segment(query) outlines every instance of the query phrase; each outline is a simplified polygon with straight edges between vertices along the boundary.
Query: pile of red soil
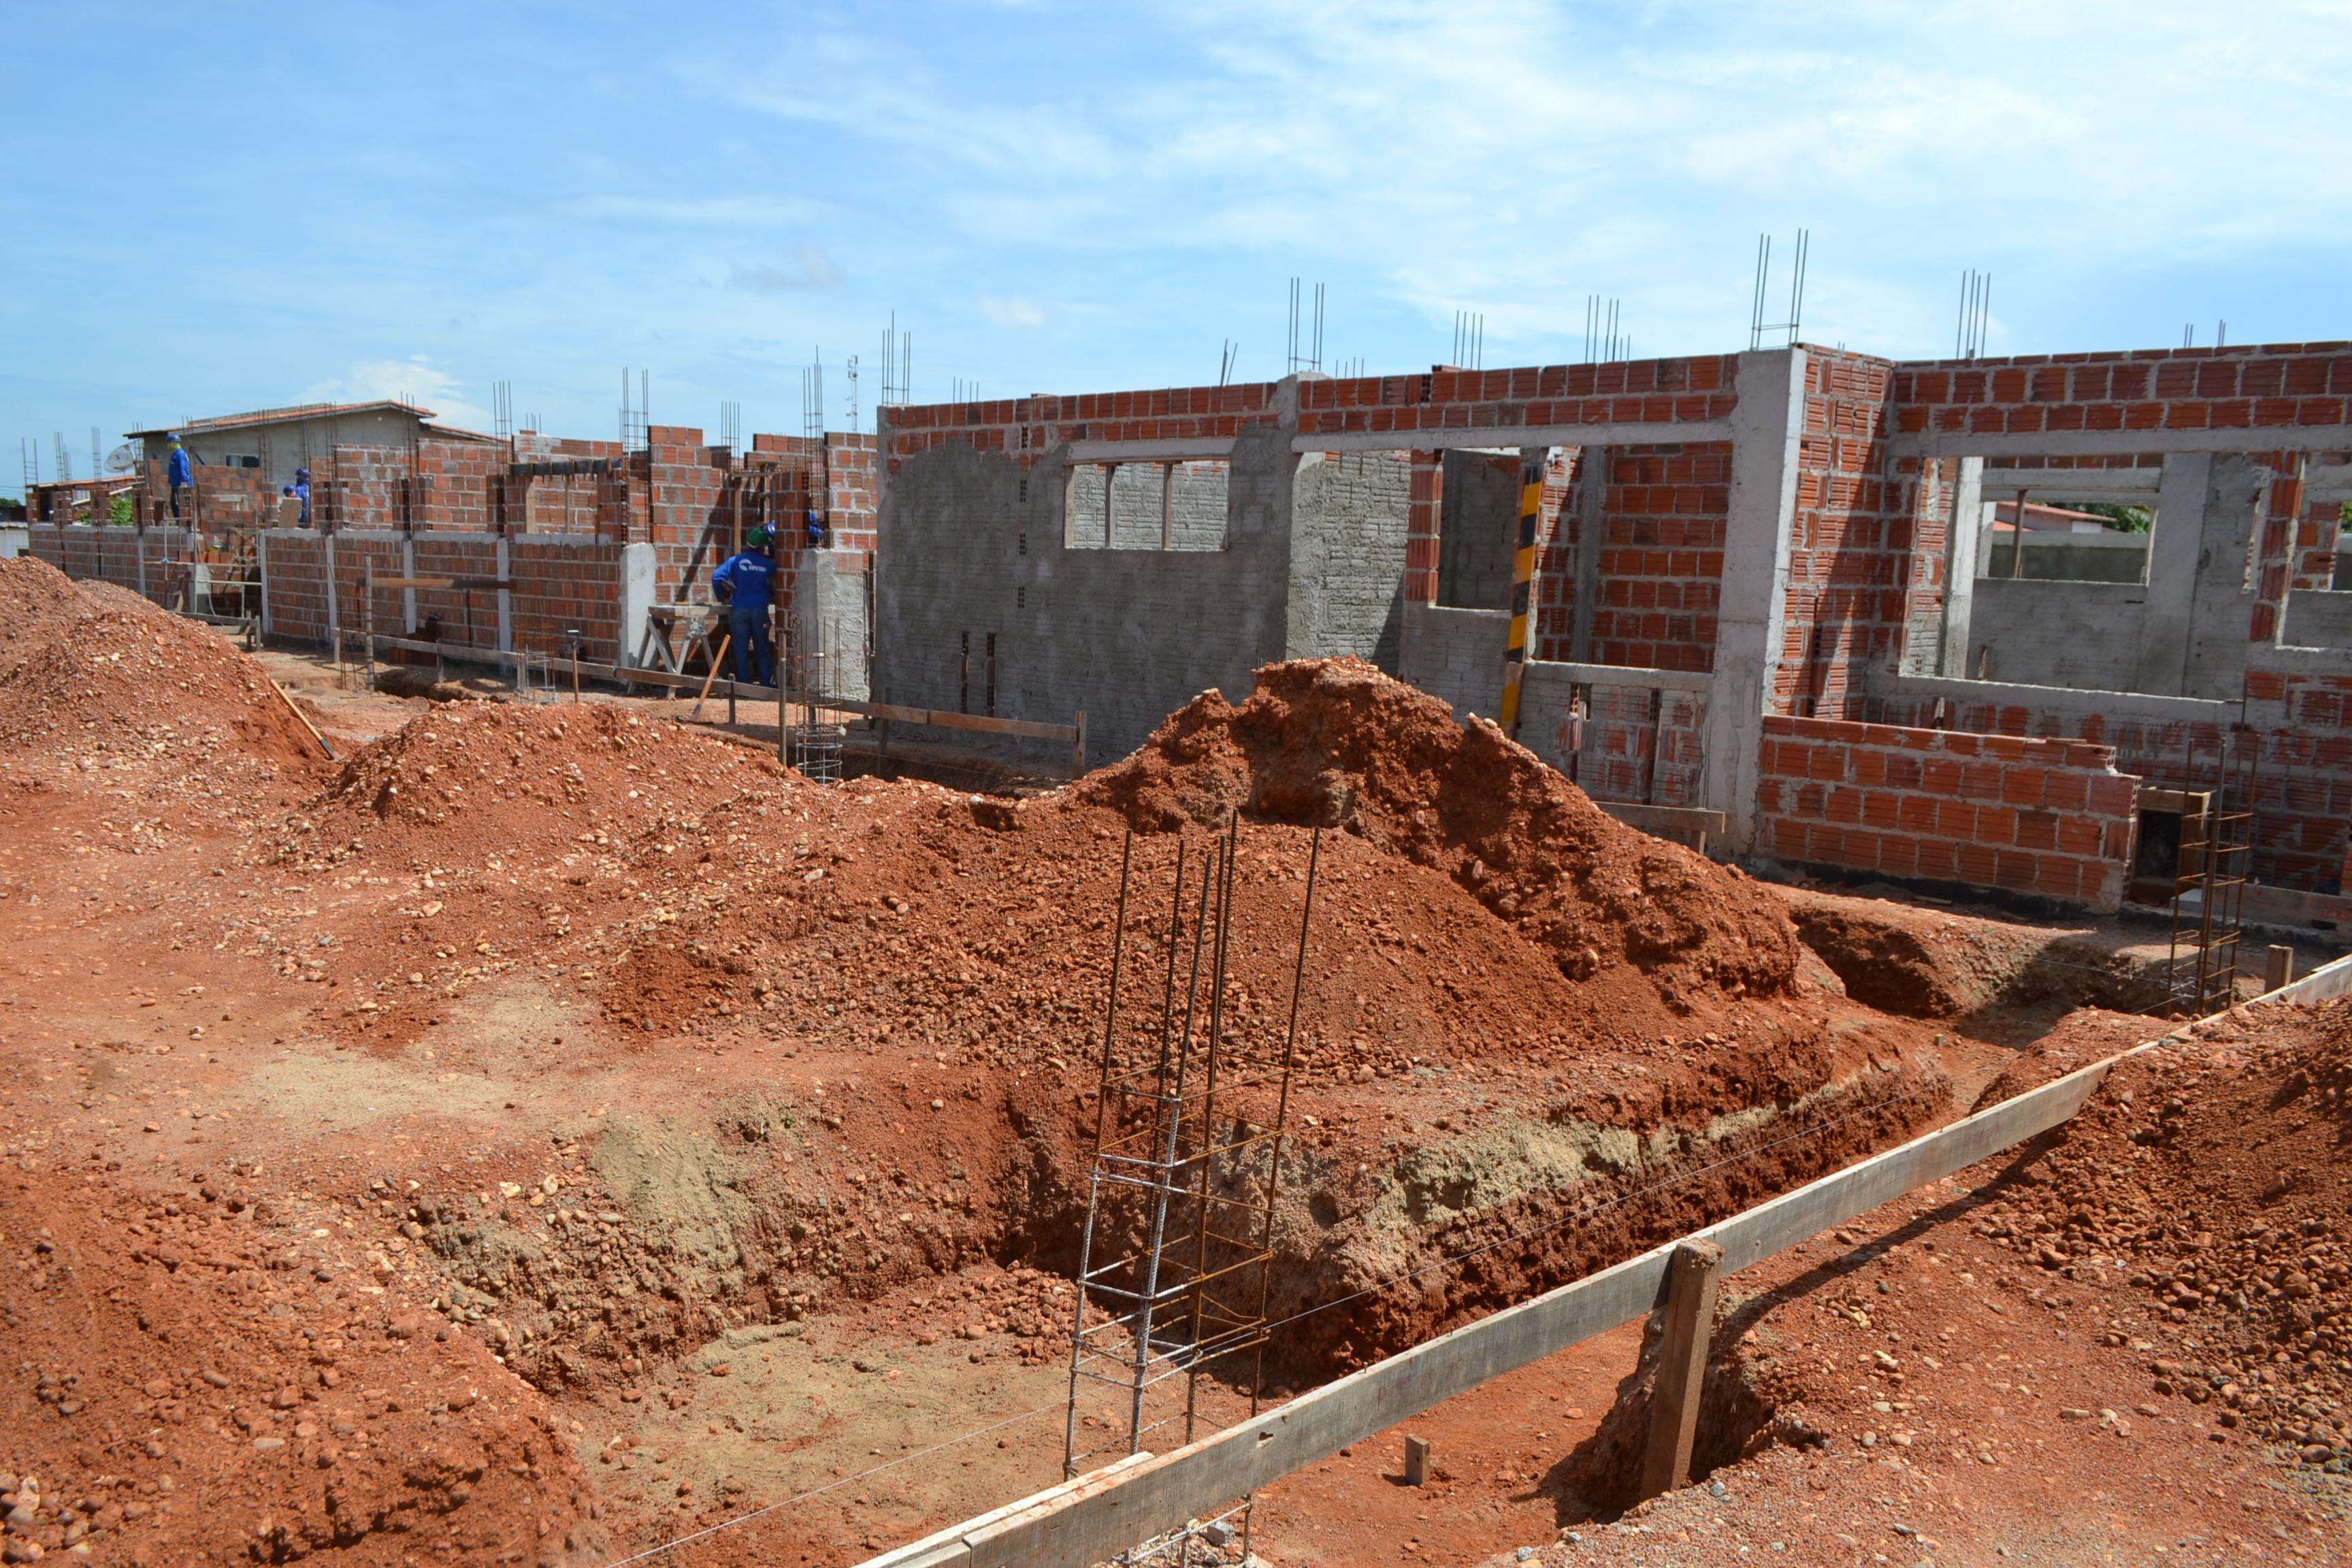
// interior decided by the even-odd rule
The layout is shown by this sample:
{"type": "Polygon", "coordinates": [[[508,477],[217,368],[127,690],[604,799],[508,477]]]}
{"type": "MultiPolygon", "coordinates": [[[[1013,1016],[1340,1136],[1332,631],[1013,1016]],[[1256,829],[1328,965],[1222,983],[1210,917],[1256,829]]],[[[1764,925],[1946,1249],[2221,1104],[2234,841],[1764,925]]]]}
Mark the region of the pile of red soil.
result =
{"type": "Polygon", "coordinates": [[[195,1173],[177,1200],[147,1203],[118,1188],[86,1189],[61,1173],[17,1176],[0,1195],[0,1223],[16,1283],[0,1307],[12,1370],[0,1397],[0,1476],[15,1500],[7,1523],[11,1563],[54,1552],[128,1563],[283,1562],[332,1549],[342,1563],[395,1564],[426,1558],[547,1564],[609,1556],[577,1465],[544,1402],[469,1335],[314,1263],[265,1201],[246,1202],[225,1173],[195,1173]]]}
{"type": "Polygon", "coordinates": [[[0,619],[8,627],[0,645],[0,748],[35,750],[69,742],[78,752],[95,748],[137,758],[171,752],[177,765],[208,763],[244,759],[293,771],[323,766],[321,752],[257,666],[209,628],[163,611],[127,590],[102,582],[75,583],[41,560],[20,557],[0,563],[0,619]]]}
{"type": "Polygon", "coordinates": [[[2289,1449],[2300,1461],[2341,1473],[2352,1460],[2343,1403],[2352,1392],[2352,1176],[2342,1150],[2352,1138],[2352,998],[2310,1007],[2279,1003],[2243,1007],[2119,1066],[1979,1229],[2017,1254],[2052,1292],[2091,1279],[2143,1291],[2180,1339],[2148,1363],[2151,1394],[2164,1413],[2187,1415],[2192,1405],[2223,1429],[2289,1449]]]}
{"type": "Polygon", "coordinates": [[[1669,996],[1706,984],[1734,997],[1782,992],[1796,974],[1800,942],[1782,902],[1736,871],[1616,823],[1570,782],[1480,718],[1457,725],[1447,704],[1351,658],[1265,666],[1251,698],[1236,708],[1213,689],[1171,717],[1133,757],[1085,781],[1080,798],[1117,808],[1140,831],[1167,832],[1187,823],[1218,826],[1236,808],[1257,819],[1343,826],[1406,861],[1442,871],[1579,980],[1622,962],[1638,966],[1669,996]]]}
{"type": "Polygon", "coordinates": [[[788,772],[772,758],[661,721],[643,721],[620,709],[600,704],[531,705],[478,702],[444,706],[352,752],[323,794],[279,840],[281,858],[301,862],[361,839],[373,854],[460,865],[486,855],[545,860],[600,845],[625,844],[753,789],[772,794],[788,772]]]}

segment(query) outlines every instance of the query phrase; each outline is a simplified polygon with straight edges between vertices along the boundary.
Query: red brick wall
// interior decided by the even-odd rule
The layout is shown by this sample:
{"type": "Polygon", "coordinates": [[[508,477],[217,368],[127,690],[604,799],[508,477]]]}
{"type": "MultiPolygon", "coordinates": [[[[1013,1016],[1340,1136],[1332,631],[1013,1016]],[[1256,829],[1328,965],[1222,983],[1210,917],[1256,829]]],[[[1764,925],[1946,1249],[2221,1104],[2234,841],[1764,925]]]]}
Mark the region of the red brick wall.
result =
{"type": "Polygon", "coordinates": [[[1883,360],[1813,348],[1809,353],[1782,657],[1775,697],[1782,710],[1810,716],[1858,716],[1864,669],[1905,654],[1913,626],[1937,615],[1941,604],[1941,557],[1948,510],[1940,466],[1906,458],[1890,473],[1884,448],[1896,367],[1883,360]]]}
{"type": "Polygon", "coordinates": [[[2261,881],[2286,888],[2333,893],[2344,892],[2352,829],[2352,675],[2255,668],[2247,673],[2245,718],[2260,736],[2260,763],[2254,775],[2255,832],[2254,876],[2261,881]]]}
{"type": "Polygon", "coordinates": [[[2334,342],[2022,356],[2001,360],[1911,363],[1897,367],[1892,389],[1897,429],[1906,432],[1998,434],[2246,429],[2340,425],[2352,421],[2352,343],[2334,342]]]}
{"type": "Polygon", "coordinates": [[[1866,724],[1859,721],[1772,716],[1765,720],[1757,800],[1759,850],[1786,861],[2046,897],[2114,910],[2121,900],[2133,850],[2138,777],[2115,771],[2113,750],[2089,743],[1866,724]]]}
{"type": "Polygon", "coordinates": [[[1601,523],[1603,532],[1597,575],[1591,658],[1596,663],[1706,672],[1712,668],[1728,507],[1731,444],[1695,444],[1610,448],[1601,523]]]}
{"type": "Polygon", "coordinates": [[[269,534],[266,541],[266,575],[272,638],[322,646],[326,642],[328,624],[324,583],[325,540],[315,532],[281,531],[269,534]]]}
{"type": "MultiPolygon", "coordinates": [[[[1721,419],[1736,406],[1736,354],[1688,358],[1312,381],[1300,384],[1299,431],[1304,435],[1394,435],[1396,449],[1414,449],[1416,433],[1616,422],[1675,423],[1721,419]]],[[[1036,452],[1070,440],[1156,440],[1234,436],[1246,426],[1271,418],[1276,383],[1252,384],[892,408],[887,411],[889,462],[953,440],[996,452],[1036,452]]]]}

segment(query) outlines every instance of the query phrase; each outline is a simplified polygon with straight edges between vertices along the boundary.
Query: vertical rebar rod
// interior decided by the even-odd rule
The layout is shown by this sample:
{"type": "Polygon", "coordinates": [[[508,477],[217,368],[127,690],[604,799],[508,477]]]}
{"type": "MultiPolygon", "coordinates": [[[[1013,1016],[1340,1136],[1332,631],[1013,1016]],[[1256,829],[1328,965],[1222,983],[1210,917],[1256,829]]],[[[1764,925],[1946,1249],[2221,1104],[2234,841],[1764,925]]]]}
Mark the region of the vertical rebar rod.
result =
{"type": "Polygon", "coordinates": [[[1082,1238],[1073,1321],[1067,1408],[1066,1414],[1065,1479],[1072,1473],[1076,1457],[1076,1403],[1079,1366],[1084,1346],[1086,1281],[1091,1270],[1091,1250],[1100,1199],[1101,1159],[1112,1066],[1115,1056],[1116,1026],[1124,929],[1131,873],[1134,834],[1130,825],[1125,837],[1114,933],[1113,952],[1101,1074],[1099,1078],[1088,1205],[1082,1238]]]}
{"type": "Polygon", "coordinates": [[[1217,858],[1213,847],[1202,873],[1200,910],[1196,919],[1185,1021],[1175,1056],[1171,1090],[1169,1063],[1163,1054],[1155,1099],[1162,1124],[1154,1129],[1160,1157],[1153,1218],[1147,1243],[1146,1269],[1137,1312],[1129,1452],[1139,1451],[1143,1399],[1150,1352],[1151,1326],[1164,1248],[1177,1143],[1182,1121],[1182,1089],[1197,1005],[1203,939],[1212,907],[1211,895],[1217,873],[1217,858]]]}
{"type": "MultiPolygon", "coordinates": [[[[1205,1068],[1205,1087],[1196,1123],[1199,1129],[1198,1208],[1192,1289],[1191,1341],[1197,1348],[1207,1301],[1208,1247],[1213,1205],[1213,1171],[1215,1149],[1215,1105],[1223,1037],[1223,1004],[1231,946],[1231,914],[1238,842],[1238,807],[1231,809],[1219,887],[1205,1068]]],[[[1185,1418],[1185,1442],[1193,1441],[1197,1415],[1197,1390],[1202,1364],[1196,1356],[1188,1370],[1185,1418]]]]}

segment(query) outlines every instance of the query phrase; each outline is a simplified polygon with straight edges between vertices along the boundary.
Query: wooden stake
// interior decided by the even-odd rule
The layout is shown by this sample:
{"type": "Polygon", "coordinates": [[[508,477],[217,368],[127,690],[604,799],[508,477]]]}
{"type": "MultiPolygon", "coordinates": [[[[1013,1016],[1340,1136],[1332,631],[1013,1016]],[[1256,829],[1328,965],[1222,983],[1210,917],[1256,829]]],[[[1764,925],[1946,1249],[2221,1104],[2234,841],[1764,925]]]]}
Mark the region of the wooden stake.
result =
{"type": "Polygon", "coordinates": [[[2291,982],[2294,951],[2291,945],[2271,944],[2267,951],[2264,993],[2279,991],[2291,982]]]}
{"type": "Polygon", "coordinates": [[[1408,1436],[1404,1441],[1404,1478],[1406,1486],[1418,1488],[1428,1484],[1433,1446],[1428,1438],[1408,1436]]]}
{"type": "Polygon", "coordinates": [[[1652,1393],[1646,1450],[1640,1495],[1645,1500],[1684,1485],[1688,1478],[1724,1248],[1713,1243],[1686,1239],[1676,1247],[1670,1265],[1664,1336],[1652,1393]]]}
{"type": "Polygon", "coordinates": [[[710,668],[698,695],[695,707],[689,715],[690,719],[698,719],[701,709],[726,658],[731,640],[731,633],[724,635],[717,653],[713,658],[710,668]]]}

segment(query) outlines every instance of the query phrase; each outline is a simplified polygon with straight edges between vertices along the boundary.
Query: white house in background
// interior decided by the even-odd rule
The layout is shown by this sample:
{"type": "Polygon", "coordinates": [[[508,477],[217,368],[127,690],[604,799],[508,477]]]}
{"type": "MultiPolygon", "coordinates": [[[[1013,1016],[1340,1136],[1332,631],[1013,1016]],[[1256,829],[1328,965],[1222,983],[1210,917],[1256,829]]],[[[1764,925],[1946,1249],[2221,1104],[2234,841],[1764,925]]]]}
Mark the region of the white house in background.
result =
{"type": "Polygon", "coordinates": [[[142,460],[162,462],[167,454],[166,437],[177,433],[194,464],[263,470],[273,487],[293,484],[295,470],[328,455],[338,446],[404,447],[421,438],[492,443],[496,437],[434,424],[435,412],[392,399],[343,405],[314,404],[203,418],[175,426],[127,433],[141,447],[142,460]]]}

